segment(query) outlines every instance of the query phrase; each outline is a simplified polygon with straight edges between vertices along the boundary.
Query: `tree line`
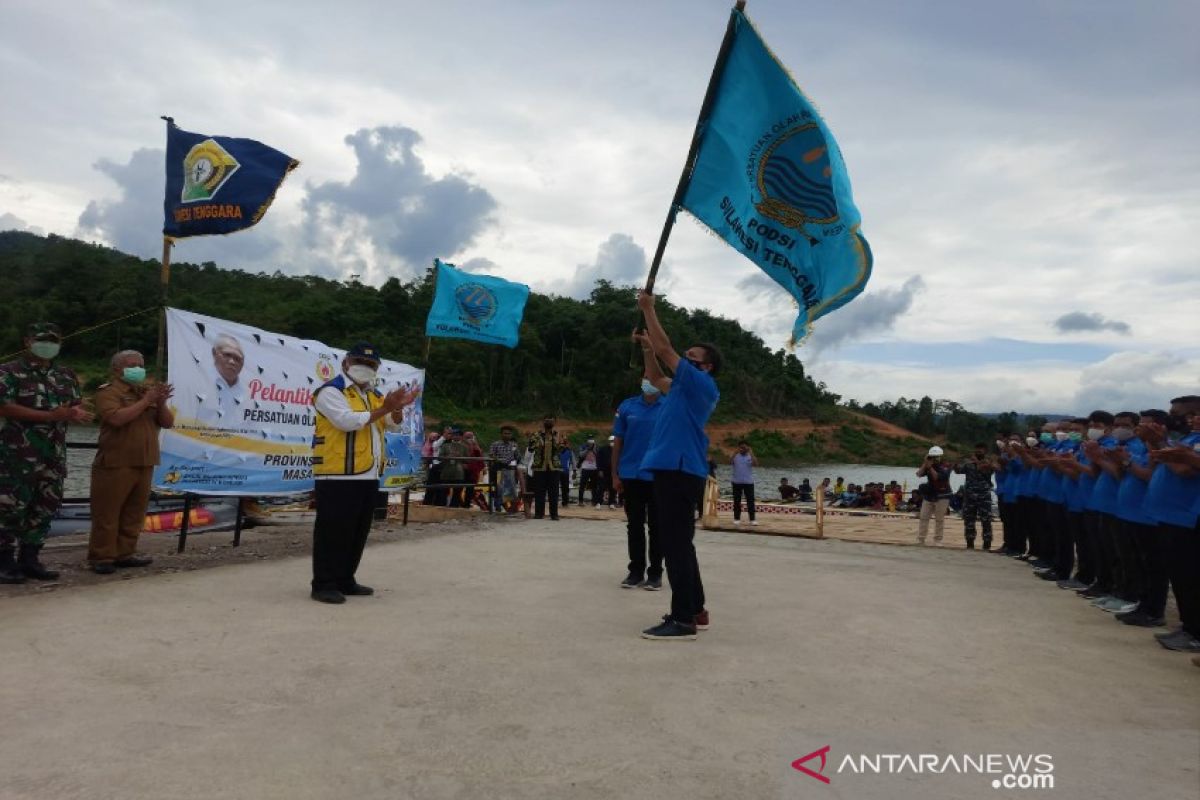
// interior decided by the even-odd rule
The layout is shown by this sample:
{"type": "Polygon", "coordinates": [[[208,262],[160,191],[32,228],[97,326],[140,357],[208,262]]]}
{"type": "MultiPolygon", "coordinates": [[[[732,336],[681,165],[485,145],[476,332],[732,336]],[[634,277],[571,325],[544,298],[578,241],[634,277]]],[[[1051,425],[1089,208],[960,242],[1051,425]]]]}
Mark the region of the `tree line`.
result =
{"type": "Polygon", "coordinates": [[[848,400],[845,405],[849,409],[880,419],[926,437],[942,436],[949,442],[968,446],[977,442],[991,443],[999,434],[1039,429],[1046,423],[1046,417],[1020,414],[1012,410],[994,415],[985,415],[968,411],[956,401],[925,396],[918,400],[902,397],[895,401],[859,404],[856,400],[848,400]]]}
{"type": "MultiPolygon", "coordinates": [[[[636,320],[635,289],[598,281],[587,300],[531,293],[516,349],[438,338],[427,348],[423,325],[435,291],[433,270],[406,282],[393,277],[377,288],[354,280],[248,272],[206,264],[172,263],[169,305],[343,348],[363,339],[376,343],[387,358],[427,368],[426,407],[447,412],[502,410],[534,416],[549,412],[577,418],[604,418],[637,389],[641,369],[632,367],[629,334],[636,320]]],[[[62,237],[0,231],[0,274],[9,300],[0,311],[1,355],[20,350],[24,329],[31,321],[54,320],[67,332],[87,331],[69,339],[63,358],[101,373],[108,357],[119,349],[137,349],[152,359],[158,338],[159,264],[97,245],[62,237]],[[143,309],[150,313],[120,319],[143,309]]],[[[801,361],[781,348],[773,350],[737,322],[660,300],[660,318],[678,346],[703,341],[715,343],[724,353],[725,369],[718,382],[722,395],[718,418],[769,417],[836,418],[839,397],[807,375],[801,361]]]]}

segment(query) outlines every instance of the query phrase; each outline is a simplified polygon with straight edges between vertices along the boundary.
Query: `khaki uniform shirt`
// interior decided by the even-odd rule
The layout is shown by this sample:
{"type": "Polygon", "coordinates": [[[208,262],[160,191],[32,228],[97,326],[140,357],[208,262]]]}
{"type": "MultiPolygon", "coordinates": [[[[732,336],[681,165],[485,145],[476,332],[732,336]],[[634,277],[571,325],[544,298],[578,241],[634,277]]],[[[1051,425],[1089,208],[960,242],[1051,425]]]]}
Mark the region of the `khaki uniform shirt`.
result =
{"type": "Polygon", "coordinates": [[[98,451],[93,465],[97,467],[147,467],[159,464],[159,426],[156,421],[157,409],[154,405],[149,406],[138,416],[120,428],[107,423],[114,412],[138,402],[146,390],[146,386],[136,386],[115,378],[111,383],[102,385],[97,391],[94,400],[96,416],[101,426],[98,442],[98,451]]]}

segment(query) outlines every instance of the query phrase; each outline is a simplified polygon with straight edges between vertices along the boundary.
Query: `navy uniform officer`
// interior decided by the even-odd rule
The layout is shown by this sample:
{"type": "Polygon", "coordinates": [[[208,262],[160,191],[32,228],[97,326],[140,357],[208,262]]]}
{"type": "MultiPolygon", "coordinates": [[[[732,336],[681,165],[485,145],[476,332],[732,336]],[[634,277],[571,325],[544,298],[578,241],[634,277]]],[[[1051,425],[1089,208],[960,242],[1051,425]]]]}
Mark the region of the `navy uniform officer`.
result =
{"type": "Polygon", "coordinates": [[[314,394],[315,430],[313,441],[313,469],[315,481],[316,518],[314,528],[312,599],[325,603],[344,604],[346,595],[371,595],[373,590],[356,582],[355,576],[371,526],[381,474],[386,460],[384,431],[398,430],[404,408],[414,401],[420,390],[408,386],[383,394],[374,387],[381,359],[377,347],[361,342],[349,350],[342,362],[342,373],[318,388],[314,394]]]}

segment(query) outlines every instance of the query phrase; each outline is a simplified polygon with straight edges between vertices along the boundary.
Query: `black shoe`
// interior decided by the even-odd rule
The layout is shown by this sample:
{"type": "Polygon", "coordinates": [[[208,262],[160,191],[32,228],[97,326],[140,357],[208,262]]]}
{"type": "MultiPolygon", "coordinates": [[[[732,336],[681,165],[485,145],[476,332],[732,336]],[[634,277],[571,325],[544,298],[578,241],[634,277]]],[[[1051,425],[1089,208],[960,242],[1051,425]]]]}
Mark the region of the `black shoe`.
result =
{"type": "Polygon", "coordinates": [[[1118,619],[1125,624],[1140,627],[1162,627],[1166,625],[1164,616],[1152,616],[1139,611],[1135,611],[1127,614],[1120,614],[1116,615],[1118,619]]]}
{"type": "Polygon", "coordinates": [[[1160,645],[1169,650],[1188,653],[1200,653],[1200,640],[1185,631],[1180,631],[1183,635],[1179,637],[1175,637],[1159,640],[1160,645]]]}
{"type": "Polygon", "coordinates": [[[42,546],[22,545],[20,548],[17,563],[19,569],[26,578],[43,581],[52,581],[59,578],[59,572],[47,569],[40,563],[39,556],[42,546]]]}
{"type": "Polygon", "coordinates": [[[342,592],[332,589],[323,589],[321,590],[313,590],[311,594],[312,599],[322,603],[333,604],[342,604],[346,602],[346,597],[342,592]]]}
{"type": "Polygon", "coordinates": [[[550,519],[552,521],[559,521],[560,517],[556,515],[555,516],[551,516],[550,519]]]}
{"type": "Polygon", "coordinates": [[[992,547],[992,540],[984,540],[982,547],[983,551],[991,551],[992,547]]]}
{"type": "Polygon", "coordinates": [[[1053,570],[1048,570],[1035,573],[1036,577],[1045,580],[1058,582],[1061,579],[1057,572],[1053,570]]]}
{"type": "Polygon", "coordinates": [[[1026,562],[1036,569],[1043,569],[1052,568],[1054,564],[1039,558],[1033,558],[1026,562]]]}
{"type": "Polygon", "coordinates": [[[642,588],[649,591],[658,591],[662,589],[662,582],[661,577],[657,578],[649,578],[642,584],[642,588]]]}
{"type": "Polygon", "coordinates": [[[131,556],[124,558],[113,561],[113,565],[118,568],[137,568],[149,566],[153,563],[153,558],[136,556],[131,556]]]}
{"type": "Polygon", "coordinates": [[[975,549],[975,545],[974,540],[966,540],[966,549],[971,549],[971,550],[975,549]]]}
{"type": "Polygon", "coordinates": [[[356,583],[348,587],[340,589],[341,594],[348,596],[369,596],[373,595],[375,590],[371,587],[356,583]]]}
{"type": "Polygon", "coordinates": [[[1079,596],[1084,598],[1093,599],[1106,596],[1110,594],[1109,590],[1093,585],[1086,589],[1076,591],[1079,596]]]}
{"type": "Polygon", "coordinates": [[[113,563],[109,562],[99,562],[92,565],[92,571],[97,574],[103,575],[107,575],[115,573],[116,569],[113,563]]]}
{"type": "Polygon", "coordinates": [[[15,568],[8,568],[0,567],[0,584],[13,585],[26,583],[26,578],[23,573],[15,568]]]}
{"type": "Polygon", "coordinates": [[[697,639],[697,632],[696,627],[682,624],[672,619],[669,619],[656,626],[646,629],[641,634],[642,638],[654,640],[671,641],[693,641],[697,639]]]}
{"type": "Polygon", "coordinates": [[[620,583],[620,587],[628,589],[636,588],[638,586],[642,583],[641,577],[631,573],[620,583]]]}

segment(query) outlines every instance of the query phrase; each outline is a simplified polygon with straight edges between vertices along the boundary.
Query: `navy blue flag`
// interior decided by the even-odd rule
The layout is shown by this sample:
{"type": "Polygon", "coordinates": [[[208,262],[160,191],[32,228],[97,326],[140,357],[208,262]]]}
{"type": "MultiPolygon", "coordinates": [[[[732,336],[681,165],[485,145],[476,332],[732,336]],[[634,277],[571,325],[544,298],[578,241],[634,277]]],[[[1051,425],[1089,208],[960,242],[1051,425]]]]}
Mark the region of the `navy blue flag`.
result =
{"type": "Polygon", "coordinates": [[[266,212],[284,178],[300,163],[287,155],[254,140],[200,134],[184,131],[168,120],[166,159],[166,186],[164,204],[164,235],[175,238],[236,232],[256,224],[266,212]]]}
{"type": "Polygon", "coordinates": [[[435,296],[427,319],[426,332],[427,337],[460,338],[515,348],[519,340],[519,331],[530,290],[528,286],[495,277],[464,272],[453,265],[434,259],[437,270],[435,296]]]}

